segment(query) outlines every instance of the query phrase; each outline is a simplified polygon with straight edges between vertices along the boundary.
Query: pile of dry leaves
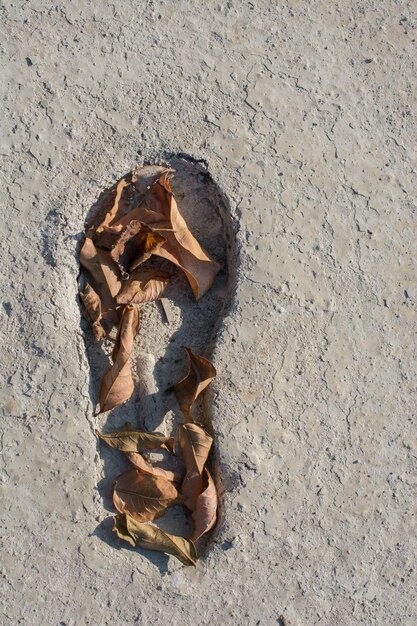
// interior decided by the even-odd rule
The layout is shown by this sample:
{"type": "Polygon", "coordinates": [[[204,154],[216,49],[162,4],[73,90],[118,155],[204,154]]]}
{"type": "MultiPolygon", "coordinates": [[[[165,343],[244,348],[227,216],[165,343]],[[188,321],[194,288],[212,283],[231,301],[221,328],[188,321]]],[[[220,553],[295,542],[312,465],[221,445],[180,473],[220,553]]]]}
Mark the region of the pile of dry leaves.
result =
{"type": "MultiPolygon", "coordinates": [[[[96,340],[113,339],[112,364],[102,378],[99,397],[100,413],[108,411],[128,400],[134,389],[130,360],[135,336],[140,328],[140,307],[161,297],[172,276],[161,264],[168,260],[184,272],[197,300],[210,288],[220,267],[203,249],[191,233],[178,209],[168,181],[173,171],[163,166],[154,165],[135,169],[102,194],[87,222],[86,236],[80,252],[80,262],[83,269],[81,296],[84,316],[89,320],[96,340]]],[[[203,424],[193,419],[192,408],[196,399],[215,376],[215,369],[209,361],[187,349],[189,364],[188,375],[175,385],[175,393],[185,421],[179,426],[176,438],[139,430],[127,423],[119,431],[98,435],[110,446],[125,453],[134,468],[120,475],[114,482],[113,501],[119,514],[114,517],[114,530],[120,538],[134,546],[161,551],[174,555],[184,564],[193,566],[207,543],[218,516],[218,499],[216,487],[209,469],[213,439],[211,425],[206,416],[203,424]],[[182,504],[191,517],[193,530],[187,538],[166,533],[150,522],[164,514],[167,508],[176,504],[182,504]],[[182,456],[185,470],[183,474],[152,464],[146,457],[146,451],[162,447],[171,454],[179,452],[182,456]]]]}

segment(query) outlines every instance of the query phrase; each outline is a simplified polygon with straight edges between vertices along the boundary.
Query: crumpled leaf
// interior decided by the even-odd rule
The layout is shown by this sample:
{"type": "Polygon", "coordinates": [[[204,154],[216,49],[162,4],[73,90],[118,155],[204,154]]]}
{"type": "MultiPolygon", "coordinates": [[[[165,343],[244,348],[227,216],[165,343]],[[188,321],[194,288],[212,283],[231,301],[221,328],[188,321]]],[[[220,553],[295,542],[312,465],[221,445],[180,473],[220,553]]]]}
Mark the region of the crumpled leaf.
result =
{"type": "Polygon", "coordinates": [[[173,453],[174,438],[156,433],[152,433],[144,431],[134,430],[130,423],[126,422],[122,429],[108,433],[102,433],[96,429],[96,434],[110,446],[126,453],[135,453],[162,447],[173,453]]]}
{"type": "Polygon", "coordinates": [[[118,304],[140,304],[146,302],[154,301],[160,298],[163,292],[168,284],[171,277],[169,273],[151,268],[139,268],[130,275],[130,279],[124,284],[117,298],[118,304]]]}
{"type": "Polygon", "coordinates": [[[100,298],[93,288],[88,282],[86,284],[83,292],[79,292],[83,303],[83,313],[85,318],[91,323],[94,336],[97,341],[101,340],[107,335],[101,323],[102,318],[101,303],[100,298]]]}
{"type": "Polygon", "coordinates": [[[119,538],[126,541],[133,547],[137,546],[145,549],[167,553],[176,557],[185,565],[195,565],[197,558],[196,550],[193,542],[188,539],[166,533],[152,524],[146,524],[138,522],[127,515],[122,514],[114,516],[114,523],[113,530],[119,538]]]}
{"type": "Polygon", "coordinates": [[[139,326],[139,312],[134,306],[126,306],[121,320],[117,337],[112,356],[113,364],[103,377],[100,390],[100,413],[110,410],[128,400],[134,390],[134,386],[130,363],[130,358],[133,347],[133,341],[139,326]]]}
{"type": "Polygon", "coordinates": [[[170,261],[182,269],[186,275],[194,294],[197,300],[209,290],[213,283],[216,275],[222,266],[210,257],[191,233],[179,210],[171,189],[169,183],[168,173],[164,173],[155,185],[154,196],[158,192],[163,197],[165,191],[165,207],[161,201],[162,208],[160,212],[168,218],[172,228],[172,232],[164,232],[166,242],[154,253],[170,261]]]}
{"type": "Polygon", "coordinates": [[[123,220],[128,215],[125,225],[129,223],[132,219],[140,219],[135,215],[141,206],[148,206],[146,200],[153,191],[153,186],[158,179],[164,174],[174,171],[165,166],[153,165],[148,166],[138,167],[129,172],[101,194],[97,202],[93,208],[86,223],[87,229],[95,230],[98,234],[105,229],[123,220]]]}
{"type": "Polygon", "coordinates": [[[152,520],[158,517],[169,507],[181,501],[181,497],[173,483],[161,477],[143,473],[136,469],[125,472],[114,482],[113,501],[116,508],[120,513],[127,513],[132,517],[138,521],[147,521],[152,520]]]}
{"type": "Polygon", "coordinates": [[[174,171],[166,167],[153,165],[137,168],[125,176],[103,194],[98,201],[95,214],[89,221],[90,228],[96,232],[96,245],[109,245],[108,231],[113,229],[119,233],[121,228],[128,226],[134,220],[139,221],[151,228],[156,236],[163,237],[166,241],[160,246],[156,246],[153,253],[170,261],[184,271],[197,300],[210,288],[221,265],[212,259],[193,236],[179,210],[170,188],[169,177],[174,171]]]}
{"type": "Polygon", "coordinates": [[[189,359],[189,370],[186,376],[175,385],[175,392],[178,403],[184,415],[188,421],[193,421],[191,415],[191,407],[201,392],[206,388],[216,375],[216,371],[211,362],[204,358],[193,353],[189,348],[185,348],[189,359]]]}
{"type": "Polygon", "coordinates": [[[180,426],[178,432],[179,444],[182,454],[186,470],[186,473],[181,488],[181,492],[184,497],[184,505],[191,511],[195,510],[197,498],[203,490],[204,481],[203,476],[204,467],[211,449],[213,438],[199,425],[192,423],[187,423],[180,426]]]}
{"type": "Polygon", "coordinates": [[[117,264],[125,280],[129,277],[129,273],[135,269],[145,261],[160,248],[165,241],[165,237],[153,230],[147,225],[136,220],[132,220],[123,230],[118,238],[117,242],[111,250],[111,257],[117,264]]]}
{"type": "Polygon", "coordinates": [[[106,227],[107,233],[103,232],[98,235],[101,246],[106,247],[110,246],[109,250],[116,244],[122,230],[126,227],[133,221],[138,221],[161,233],[168,231],[172,231],[171,223],[163,214],[149,209],[144,206],[140,206],[133,209],[124,215],[119,219],[110,227],[106,227]]]}
{"type": "Polygon", "coordinates": [[[98,232],[94,232],[92,235],[92,239],[96,248],[102,249],[110,251],[114,248],[120,238],[123,229],[122,225],[116,225],[112,227],[105,226],[102,231],[98,232]]]}
{"type": "Polygon", "coordinates": [[[207,468],[204,471],[205,488],[196,499],[195,508],[192,517],[194,528],[190,538],[193,542],[197,542],[215,525],[217,516],[217,510],[218,500],[216,487],[211,475],[207,468]]]}
{"type": "Polygon", "coordinates": [[[106,228],[115,218],[118,212],[123,191],[128,186],[132,178],[131,172],[118,181],[117,183],[110,188],[109,193],[104,193],[101,199],[102,201],[100,209],[105,212],[103,221],[95,228],[95,232],[99,232],[106,228]]]}

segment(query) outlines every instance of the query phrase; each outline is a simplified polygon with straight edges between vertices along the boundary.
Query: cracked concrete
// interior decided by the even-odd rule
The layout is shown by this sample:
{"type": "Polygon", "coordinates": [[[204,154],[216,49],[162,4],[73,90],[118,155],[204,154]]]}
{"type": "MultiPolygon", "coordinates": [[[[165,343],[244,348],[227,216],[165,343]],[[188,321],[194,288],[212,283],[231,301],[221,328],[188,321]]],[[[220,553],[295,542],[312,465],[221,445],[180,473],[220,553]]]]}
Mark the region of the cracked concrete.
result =
{"type": "Polygon", "coordinates": [[[2,9],[2,82],[3,240],[2,377],[3,539],[2,624],[90,626],[113,624],[274,625],[283,613],[290,626],[416,623],[415,442],[415,212],[416,8],[406,0],[329,2],[265,1],[216,3],[145,1],[47,3],[6,0],[2,9]],[[95,440],[89,372],[76,295],[77,249],[86,213],[101,190],[140,160],[162,159],[180,152],[203,160],[228,201],[237,244],[232,261],[237,269],[233,307],[222,325],[214,355],[218,377],[210,397],[226,488],[226,520],[222,531],[205,560],[186,570],[173,560],[127,550],[111,537],[108,506],[99,485],[104,478],[103,452],[95,440]]]}

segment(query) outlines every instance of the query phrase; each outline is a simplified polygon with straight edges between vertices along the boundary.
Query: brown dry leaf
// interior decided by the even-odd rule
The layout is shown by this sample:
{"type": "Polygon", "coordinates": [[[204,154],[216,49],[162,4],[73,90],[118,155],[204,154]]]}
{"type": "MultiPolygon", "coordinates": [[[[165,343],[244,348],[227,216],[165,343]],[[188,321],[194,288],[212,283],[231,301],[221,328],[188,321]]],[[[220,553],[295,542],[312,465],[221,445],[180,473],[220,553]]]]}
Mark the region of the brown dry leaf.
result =
{"type": "Polygon", "coordinates": [[[106,264],[106,259],[101,256],[95,246],[90,236],[87,236],[80,251],[80,263],[88,273],[90,277],[90,283],[100,300],[101,304],[101,313],[103,322],[107,333],[111,330],[112,326],[119,323],[120,318],[117,304],[114,299],[120,288],[121,284],[117,277],[106,264]]]}
{"type": "Polygon", "coordinates": [[[87,229],[92,229],[99,233],[108,227],[113,226],[131,212],[135,212],[140,206],[148,206],[146,200],[153,191],[153,187],[162,175],[174,171],[164,166],[154,165],[138,167],[127,174],[101,194],[97,202],[93,208],[86,223],[87,229]]]}
{"type": "Polygon", "coordinates": [[[161,434],[142,431],[134,430],[129,422],[126,422],[122,429],[104,434],[100,432],[96,429],[96,434],[110,446],[126,453],[137,453],[161,447],[164,447],[172,453],[174,441],[173,437],[167,437],[161,434]]]}
{"type": "Polygon", "coordinates": [[[198,424],[190,423],[180,425],[178,432],[179,444],[184,460],[185,466],[187,471],[196,471],[200,474],[202,474],[214,439],[198,424]]]}
{"type": "Polygon", "coordinates": [[[190,538],[193,542],[197,542],[199,540],[215,525],[218,501],[216,486],[209,472],[206,468],[204,472],[204,476],[206,487],[197,498],[194,511],[192,517],[194,528],[190,538]]]}
{"type": "Polygon", "coordinates": [[[197,300],[209,290],[213,283],[214,279],[221,267],[219,263],[213,260],[204,250],[191,233],[179,210],[169,184],[168,174],[165,173],[154,187],[154,197],[158,191],[161,198],[165,197],[166,207],[161,211],[169,220],[173,232],[164,232],[166,242],[154,253],[170,261],[182,269],[186,275],[197,300]]]}
{"type": "Polygon", "coordinates": [[[120,290],[122,284],[120,274],[118,268],[115,264],[113,260],[109,251],[104,250],[96,248],[98,258],[100,263],[101,269],[104,275],[114,302],[115,302],[116,297],[120,290]]]}
{"type": "Polygon", "coordinates": [[[180,473],[154,466],[143,457],[140,453],[147,450],[152,450],[156,448],[165,448],[171,453],[173,453],[174,437],[167,437],[161,434],[134,430],[129,422],[126,422],[122,429],[104,434],[96,429],[96,434],[110,446],[124,452],[135,468],[144,473],[162,477],[170,481],[180,481],[182,477],[180,473]]]}
{"type": "Polygon", "coordinates": [[[203,476],[204,468],[214,439],[199,425],[192,423],[181,424],[178,431],[179,444],[182,454],[186,470],[185,477],[181,486],[181,492],[184,497],[184,505],[191,511],[195,510],[197,498],[203,490],[204,481],[203,476]]]}
{"type": "Polygon", "coordinates": [[[159,247],[155,246],[154,253],[172,262],[184,271],[189,281],[196,299],[200,298],[211,286],[221,266],[208,255],[190,232],[178,208],[169,184],[169,176],[174,171],[166,167],[154,165],[137,168],[122,178],[114,185],[103,193],[99,199],[95,208],[95,214],[89,221],[88,226],[95,231],[97,245],[109,246],[109,229],[120,232],[120,227],[126,227],[133,219],[147,224],[159,235],[166,239],[165,243],[159,247]]]}
{"type": "Polygon", "coordinates": [[[170,481],[176,482],[180,482],[182,477],[181,473],[166,469],[158,467],[153,465],[143,457],[140,453],[134,452],[127,452],[126,454],[128,458],[135,468],[139,470],[140,472],[153,475],[154,476],[158,476],[170,481]]]}
{"type": "Polygon", "coordinates": [[[115,345],[112,356],[113,364],[103,377],[100,390],[100,413],[110,410],[128,400],[134,390],[134,386],[130,363],[130,357],[133,347],[134,338],[139,326],[139,312],[134,306],[126,306],[121,319],[115,345]]]}
{"type": "Polygon", "coordinates": [[[118,266],[125,280],[129,277],[129,273],[140,265],[159,249],[165,241],[165,237],[153,230],[148,226],[136,220],[132,220],[123,230],[111,251],[111,256],[118,266]]]}
{"type": "Polygon", "coordinates": [[[113,530],[119,538],[126,541],[135,548],[137,546],[145,549],[167,553],[176,557],[185,565],[195,565],[197,558],[196,550],[193,542],[182,537],[169,534],[164,532],[152,524],[146,524],[138,522],[127,515],[122,514],[114,516],[114,523],[113,530]]]}
{"type": "Polygon", "coordinates": [[[189,358],[189,370],[186,376],[175,385],[175,392],[178,403],[187,420],[192,422],[191,412],[191,408],[196,399],[199,395],[208,385],[216,375],[216,371],[211,362],[204,358],[195,354],[190,349],[186,348],[185,349],[189,358]]]}
{"type": "Polygon", "coordinates": [[[95,232],[92,235],[92,239],[97,249],[98,248],[103,249],[111,251],[113,247],[117,244],[117,242],[120,237],[123,227],[121,226],[105,227],[99,233],[95,232]]]}
{"type": "Polygon", "coordinates": [[[83,313],[85,318],[91,323],[93,332],[95,339],[99,341],[105,337],[106,333],[101,323],[102,315],[100,298],[93,288],[88,282],[86,284],[83,292],[79,292],[83,303],[83,313]]]}
{"type": "MultiPolygon", "coordinates": [[[[118,181],[111,189],[111,195],[114,191],[114,199],[111,207],[105,206],[105,215],[104,219],[101,224],[99,224],[95,230],[99,232],[108,226],[115,218],[119,209],[119,206],[123,191],[130,183],[131,174],[127,174],[127,175],[118,181]]],[[[108,201],[108,198],[105,199],[108,201]]]]}
{"type": "Polygon", "coordinates": [[[167,285],[172,275],[161,270],[156,270],[152,268],[138,268],[131,274],[130,278],[123,286],[117,298],[118,304],[139,304],[154,301],[160,298],[167,285]]]}
{"type": "Polygon", "coordinates": [[[114,221],[112,227],[106,227],[106,229],[97,236],[102,247],[114,246],[121,231],[133,221],[138,221],[150,227],[155,231],[161,232],[172,231],[171,223],[164,214],[149,209],[144,206],[139,206],[132,209],[115,222],[114,221]]]}
{"type": "Polygon", "coordinates": [[[204,489],[204,480],[203,475],[195,471],[188,471],[185,475],[184,479],[181,485],[180,490],[183,497],[183,503],[186,508],[191,512],[195,511],[197,499],[204,489]]]}
{"type": "Polygon", "coordinates": [[[172,482],[161,477],[143,473],[136,469],[132,469],[122,474],[114,483],[113,501],[116,508],[120,513],[127,513],[137,521],[150,521],[160,516],[169,507],[181,501],[181,497],[172,482]]]}

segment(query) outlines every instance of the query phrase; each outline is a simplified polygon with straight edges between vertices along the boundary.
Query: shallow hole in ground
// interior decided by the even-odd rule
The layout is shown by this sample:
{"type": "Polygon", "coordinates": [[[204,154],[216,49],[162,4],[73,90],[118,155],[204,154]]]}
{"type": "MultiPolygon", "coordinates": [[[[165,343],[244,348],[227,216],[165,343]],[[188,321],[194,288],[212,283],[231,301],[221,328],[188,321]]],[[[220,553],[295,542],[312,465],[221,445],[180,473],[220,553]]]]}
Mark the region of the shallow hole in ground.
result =
{"type": "MultiPolygon", "coordinates": [[[[221,323],[230,310],[235,282],[236,254],[234,231],[228,201],[209,173],[205,163],[183,154],[166,155],[159,161],[176,170],[170,182],[178,205],[191,231],[201,244],[223,266],[211,288],[197,303],[183,273],[175,269],[175,278],[164,294],[169,300],[171,318],[169,323],[160,302],[142,305],[141,327],[135,341],[132,366],[136,387],[135,392],[127,403],[97,418],[97,426],[104,432],[115,430],[129,420],[137,428],[174,435],[183,419],[171,386],[185,374],[187,367],[186,355],[183,346],[187,347],[211,360],[221,323]]],[[[97,405],[101,377],[110,364],[112,342],[96,343],[86,322],[82,322],[90,371],[90,396],[93,406],[97,405]]],[[[111,498],[113,482],[119,474],[132,467],[124,456],[101,441],[98,445],[103,465],[103,476],[98,485],[104,508],[113,514],[114,510],[111,498]]],[[[176,506],[157,522],[164,530],[180,534],[187,534],[187,522],[181,507],[176,506]]],[[[221,476],[218,452],[216,448],[211,463],[220,490],[221,476]]],[[[196,411],[204,411],[211,419],[209,402],[203,407],[197,404],[196,411]]],[[[113,541],[106,531],[98,533],[103,539],[113,541]]],[[[159,555],[150,555],[151,560],[159,563],[159,555]]],[[[167,261],[170,271],[174,267],[167,261]]]]}

